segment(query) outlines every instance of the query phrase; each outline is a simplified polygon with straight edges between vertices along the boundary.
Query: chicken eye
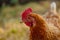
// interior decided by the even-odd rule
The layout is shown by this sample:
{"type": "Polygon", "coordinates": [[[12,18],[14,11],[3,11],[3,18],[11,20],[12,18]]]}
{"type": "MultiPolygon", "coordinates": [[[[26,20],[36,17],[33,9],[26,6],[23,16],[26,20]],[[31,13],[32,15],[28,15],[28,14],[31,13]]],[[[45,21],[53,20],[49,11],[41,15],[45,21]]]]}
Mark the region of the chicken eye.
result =
{"type": "Polygon", "coordinates": [[[31,19],[28,15],[27,20],[29,22],[31,22],[31,19]]]}

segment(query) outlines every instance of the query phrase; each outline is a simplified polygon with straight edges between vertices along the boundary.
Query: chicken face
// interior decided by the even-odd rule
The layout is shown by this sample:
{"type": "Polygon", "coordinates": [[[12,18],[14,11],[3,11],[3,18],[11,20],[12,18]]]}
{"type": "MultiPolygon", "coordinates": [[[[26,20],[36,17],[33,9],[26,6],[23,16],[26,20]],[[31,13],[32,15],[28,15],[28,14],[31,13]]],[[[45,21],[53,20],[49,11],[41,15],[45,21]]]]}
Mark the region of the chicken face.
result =
{"type": "Polygon", "coordinates": [[[27,18],[27,22],[30,22],[30,27],[34,27],[36,24],[36,22],[34,18],[28,15],[27,18]]]}
{"type": "Polygon", "coordinates": [[[32,9],[30,8],[26,9],[22,14],[22,21],[28,26],[32,26],[33,24],[33,18],[28,16],[28,15],[32,13],[32,9]]]}

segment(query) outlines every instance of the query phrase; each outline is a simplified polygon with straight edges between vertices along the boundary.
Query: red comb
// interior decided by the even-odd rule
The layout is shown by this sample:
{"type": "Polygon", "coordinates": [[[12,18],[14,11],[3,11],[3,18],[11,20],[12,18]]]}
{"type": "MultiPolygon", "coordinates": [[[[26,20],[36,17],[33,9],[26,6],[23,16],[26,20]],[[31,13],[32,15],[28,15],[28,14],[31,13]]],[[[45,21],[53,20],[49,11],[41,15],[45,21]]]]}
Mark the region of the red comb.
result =
{"type": "Polygon", "coordinates": [[[32,9],[30,8],[26,9],[22,14],[22,18],[23,22],[27,23],[25,24],[29,26],[31,24],[29,22],[25,22],[27,15],[31,13],[32,11],[32,9]]]}

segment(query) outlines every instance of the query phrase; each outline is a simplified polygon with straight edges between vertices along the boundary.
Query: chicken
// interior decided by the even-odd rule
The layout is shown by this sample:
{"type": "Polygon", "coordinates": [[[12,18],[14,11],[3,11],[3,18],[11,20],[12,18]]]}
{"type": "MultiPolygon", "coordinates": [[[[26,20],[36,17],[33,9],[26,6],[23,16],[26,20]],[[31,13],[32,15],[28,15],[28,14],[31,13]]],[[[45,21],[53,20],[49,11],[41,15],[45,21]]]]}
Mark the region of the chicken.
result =
{"type": "Polygon", "coordinates": [[[52,25],[59,28],[60,30],[60,16],[59,16],[57,11],[56,10],[56,4],[57,3],[53,2],[51,4],[51,9],[49,11],[44,14],[44,18],[45,18],[49,25],[52,25]]]}
{"type": "MultiPolygon", "coordinates": [[[[29,8],[23,12],[22,15],[22,20],[30,29],[30,34],[29,32],[30,36],[29,35],[30,39],[28,40],[60,40],[60,29],[58,27],[52,26],[47,23],[49,22],[45,20],[43,16],[32,12],[32,9],[29,8]],[[26,15],[25,16],[25,14],[26,14],[26,15]]],[[[53,24],[54,24],[54,23],[53,22],[53,24]]]]}
{"type": "Polygon", "coordinates": [[[53,11],[49,11],[45,13],[44,16],[43,16],[46,21],[47,21],[48,25],[52,25],[59,28],[60,30],[60,17],[57,12],[54,13],[53,11]]]}

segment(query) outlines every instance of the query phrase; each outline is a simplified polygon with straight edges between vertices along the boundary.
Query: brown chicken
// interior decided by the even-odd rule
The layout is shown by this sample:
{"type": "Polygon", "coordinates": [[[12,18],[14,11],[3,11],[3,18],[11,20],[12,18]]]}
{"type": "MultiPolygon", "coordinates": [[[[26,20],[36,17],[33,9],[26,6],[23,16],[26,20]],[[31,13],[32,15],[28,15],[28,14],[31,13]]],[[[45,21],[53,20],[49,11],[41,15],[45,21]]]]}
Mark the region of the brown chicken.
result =
{"type": "Polygon", "coordinates": [[[49,25],[52,25],[59,28],[60,30],[60,17],[57,12],[51,11],[49,11],[45,13],[44,16],[43,16],[49,25]]]}
{"type": "MultiPolygon", "coordinates": [[[[22,19],[24,23],[26,24],[27,26],[29,26],[30,29],[30,40],[60,40],[60,29],[59,29],[59,26],[56,26],[56,24],[55,23],[57,23],[57,22],[55,22],[55,20],[53,20],[55,23],[52,23],[51,21],[52,21],[52,20],[51,21],[49,21],[50,19],[48,17],[51,17],[51,19],[53,19],[55,17],[55,14],[54,17],[51,17],[51,15],[49,16],[47,15],[45,17],[43,17],[40,15],[35,13],[32,13],[31,9],[30,10],[28,9],[26,10],[25,12],[23,12],[23,14],[22,14],[22,19]],[[49,24],[55,24],[55,26],[49,24]],[[30,12],[27,12],[27,10],[30,12]],[[48,21],[46,19],[49,19],[48,21]],[[27,13],[29,14],[27,15],[27,13]],[[24,18],[24,17],[26,17],[24,18]],[[25,14],[26,14],[26,15],[25,14]],[[24,15],[25,15],[25,16],[24,15]],[[25,21],[24,20],[25,20],[25,21]],[[51,23],[50,22],[51,22],[51,23]]],[[[56,15],[56,18],[58,18],[58,16],[56,15]]],[[[50,12],[48,13],[49,14],[50,12]]]]}
{"type": "Polygon", "coordinates": [[[60,16],[59,16],[57,11],[56,10],[56,3],[54,2],[52,2],[50,6],[50,7],[49,11],[44,14],[45,16],[44,17],[49,25],[52,25],[59,28],[60,30],[60,16]]]}

